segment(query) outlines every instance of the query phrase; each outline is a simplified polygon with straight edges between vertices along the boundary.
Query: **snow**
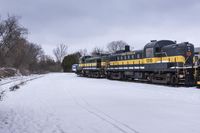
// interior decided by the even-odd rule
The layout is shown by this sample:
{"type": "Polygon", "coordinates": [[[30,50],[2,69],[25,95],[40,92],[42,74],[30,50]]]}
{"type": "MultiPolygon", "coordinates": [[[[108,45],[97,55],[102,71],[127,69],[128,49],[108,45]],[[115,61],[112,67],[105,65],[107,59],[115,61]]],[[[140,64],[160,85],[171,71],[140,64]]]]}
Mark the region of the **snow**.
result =
{"type": "Polygon", "coordinates": [[[15,91],[6,93],[6,97],[0,103],[0,133],[179,133],[200,133],[200,90],[193,87],[188,88],[182,87],[177,88],[164,86],[130,82],[116,81],[104,79],[97,79],[78,77],[74,74],[52,73],[28,82],[15,91]]]}
{"type": "Polygon", "coordinates": [[[34,74],[36,75],[23,76],[19,75],[11,77],[1,79],[0,82],[0,99],[1,101],[4,96],[5,94],[6,93],[10,91],[10,87],[16,86],[17,85],[21,85],[25,83],[34,79],[36,79],[40,77],[42,77],[42,75],[38,75],[34,74]]]}

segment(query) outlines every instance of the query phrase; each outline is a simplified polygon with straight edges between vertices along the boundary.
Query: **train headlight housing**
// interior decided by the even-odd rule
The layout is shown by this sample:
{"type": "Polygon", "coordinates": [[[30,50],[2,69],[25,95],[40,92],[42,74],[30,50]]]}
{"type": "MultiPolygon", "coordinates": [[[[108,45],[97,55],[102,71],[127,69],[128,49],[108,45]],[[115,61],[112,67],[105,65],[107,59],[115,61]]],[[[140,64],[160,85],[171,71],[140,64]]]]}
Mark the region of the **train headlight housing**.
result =
{"type": "Polygon", "coordinates": [[[191,56],[192,54],[190,51],[186,53],[187,56],[191,56]]]}
{"type": "Polygon", "coordinates": [[[184,75],[179,75],[179,78],[184,78],[184,75]]]}

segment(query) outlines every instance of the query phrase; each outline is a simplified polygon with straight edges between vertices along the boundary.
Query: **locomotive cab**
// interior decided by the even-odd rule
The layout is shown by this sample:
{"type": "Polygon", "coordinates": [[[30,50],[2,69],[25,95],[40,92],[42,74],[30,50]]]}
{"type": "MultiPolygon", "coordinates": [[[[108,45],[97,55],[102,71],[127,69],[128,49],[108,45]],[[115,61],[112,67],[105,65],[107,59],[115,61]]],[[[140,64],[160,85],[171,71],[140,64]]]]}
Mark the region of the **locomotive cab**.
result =
{"type": "Polygon", "coordinates": [[[101,67],[101,58],[99,57],[94,57],[86,59],[86,61],[85,61],[87,65],[87,68],[90,69],[100,69],[101,67]]]}
{"type": "Polygon", "coordinates": [[[167,40],[155,41],[157,40],[152,40],[151,42],[146,45],[145,44],[144,51],[144,58],[146,58],[159,57],[163,55],[162,51],[162,47],[174,44],[176,43],[173,41],[167,40]]]}
{"type": "Polygon", "coordinates": [[[84,73],[83,70],[85,67],[85,61],[86,59],[92,57],[90,56],[82,56],[84,57],[80,57],[79,60],[79,64],[77,65],[75,73],[78,75],[83,76],[84,73]]]}
{"type": "Polygon", "coordinates": [[[143,53],[144,61],[146,70],[149,71],[154,72],[163,71],[164,68],[165,70],[169,68],[170,66],[168,65],[170,64],[165,61],[164,62],[162,57],[166,57],[167,56],[166,53],[164,53],[162,49],[163,49],[163,47],[169,46],[175,44],[175,42],[174,41],[166,40],[156,41],[154,40],[152,41],[146,45],[145,45],[143,53]]]}

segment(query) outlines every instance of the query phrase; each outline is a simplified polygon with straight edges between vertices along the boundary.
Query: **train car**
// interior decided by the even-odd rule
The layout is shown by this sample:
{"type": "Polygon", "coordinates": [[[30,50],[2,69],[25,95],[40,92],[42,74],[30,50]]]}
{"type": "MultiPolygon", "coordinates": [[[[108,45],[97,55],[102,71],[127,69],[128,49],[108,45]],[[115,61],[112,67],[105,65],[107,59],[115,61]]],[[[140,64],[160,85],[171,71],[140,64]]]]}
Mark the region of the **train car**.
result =
{"type": "Polygon", "coordinates": [[[139,70],[143,69],[143,68],[142,64],[141,66],[142,60],[143,51],[142,50],[134,51],[129,51],[129,50],[122,53],[113,54],[109,56],[109,64],[107,68],[106,69],[107,74],[107,78],[112,79],[130,79],[134,78],[135,75],[136,77],[136,71],[133,70],[139,70]]]}
{"type": "Polygon", "coordinates": [[[198,65],[196,69],[195,67],[195,74],[196,82],[195,82],[197,87],[200,88],[200,64],[199,67],[198,65]]]}
{"type": "Polygon", "coordinates": [[[200,87],[200,65],[197,70],[197,76],[196,85],[199,89],[200,87]]]}
{"type": "Polygon", "coordinates": [[[176,42],[168,40],[162,40],[160,41],[152,41],[146,45],[143,50],[124,52],[125,53],[111,55],[109,65],[107,69],[107,77],[113,79],[128,79],[146,81],[154,83],[162,83],[175,85],[182,84],[189,86],[194,85],[193,68],[193,64],[194,46],[191,44],[186,42],[177,44],[176,42]]]}
{"type": "Polygon", "coordinates": [[[77,70],[78,64],[73,64],[72,67],[71,71],[74,72],[78,71],[77,70]]]}
{"type": "Polygon", "coordinates": [[[200,87],[200,48],[195,48],[194,62],[194,66],[195,72],[194,74],[196,82],[196,85],[199,89],[200,87]]]}
{"type": "Polygon", "coordinates": [[[85,73],[84,72],[85,68],[84,70],[85,66],[85,61],[87,58],[91,58],[91,56],[84,56],[79,59],[79,63],[77,67],[76,74],[80,76],[84,76],[85,73]]]}
{"type": "Polygon", "coordinates": [[[89,56],[85,56],[80,59],[80,63],[79,65],[77,74],[82,76],[91,77],[97,78],[104,77],[105,75],[104,70],[105,62],[102,60],[105,59],[101,57],[103,56],[97,56],[93,57],[89,56]]]}

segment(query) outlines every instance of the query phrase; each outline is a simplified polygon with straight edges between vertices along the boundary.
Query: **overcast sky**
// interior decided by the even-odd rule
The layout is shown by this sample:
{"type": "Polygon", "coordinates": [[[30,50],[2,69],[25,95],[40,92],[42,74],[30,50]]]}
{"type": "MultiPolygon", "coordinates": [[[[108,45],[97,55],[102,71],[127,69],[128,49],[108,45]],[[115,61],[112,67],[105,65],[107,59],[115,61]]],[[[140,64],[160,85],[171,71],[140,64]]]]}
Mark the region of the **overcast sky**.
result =
{"type": "Polygon", "coordinates": [[[151,40],[156,40],[165,39],[176,40],[180,42],[188,41],[200,47],[200,0],[0,0],[0,14],[4,19],[8,13],[11,15],[21,16],[20,23],[29,30],[29,40],[36,43],[41,44],[47,54],[52,54],[52,50],[57,44],[62,43],[69,45],[69,50],[70,52],[78,50],[82,48],[86,48],[90,50],[96,46],[103,48],[106,48],[107,43],[114,40],[123,40],[127,42],[136,49],[140,49],[151,40]]]}

